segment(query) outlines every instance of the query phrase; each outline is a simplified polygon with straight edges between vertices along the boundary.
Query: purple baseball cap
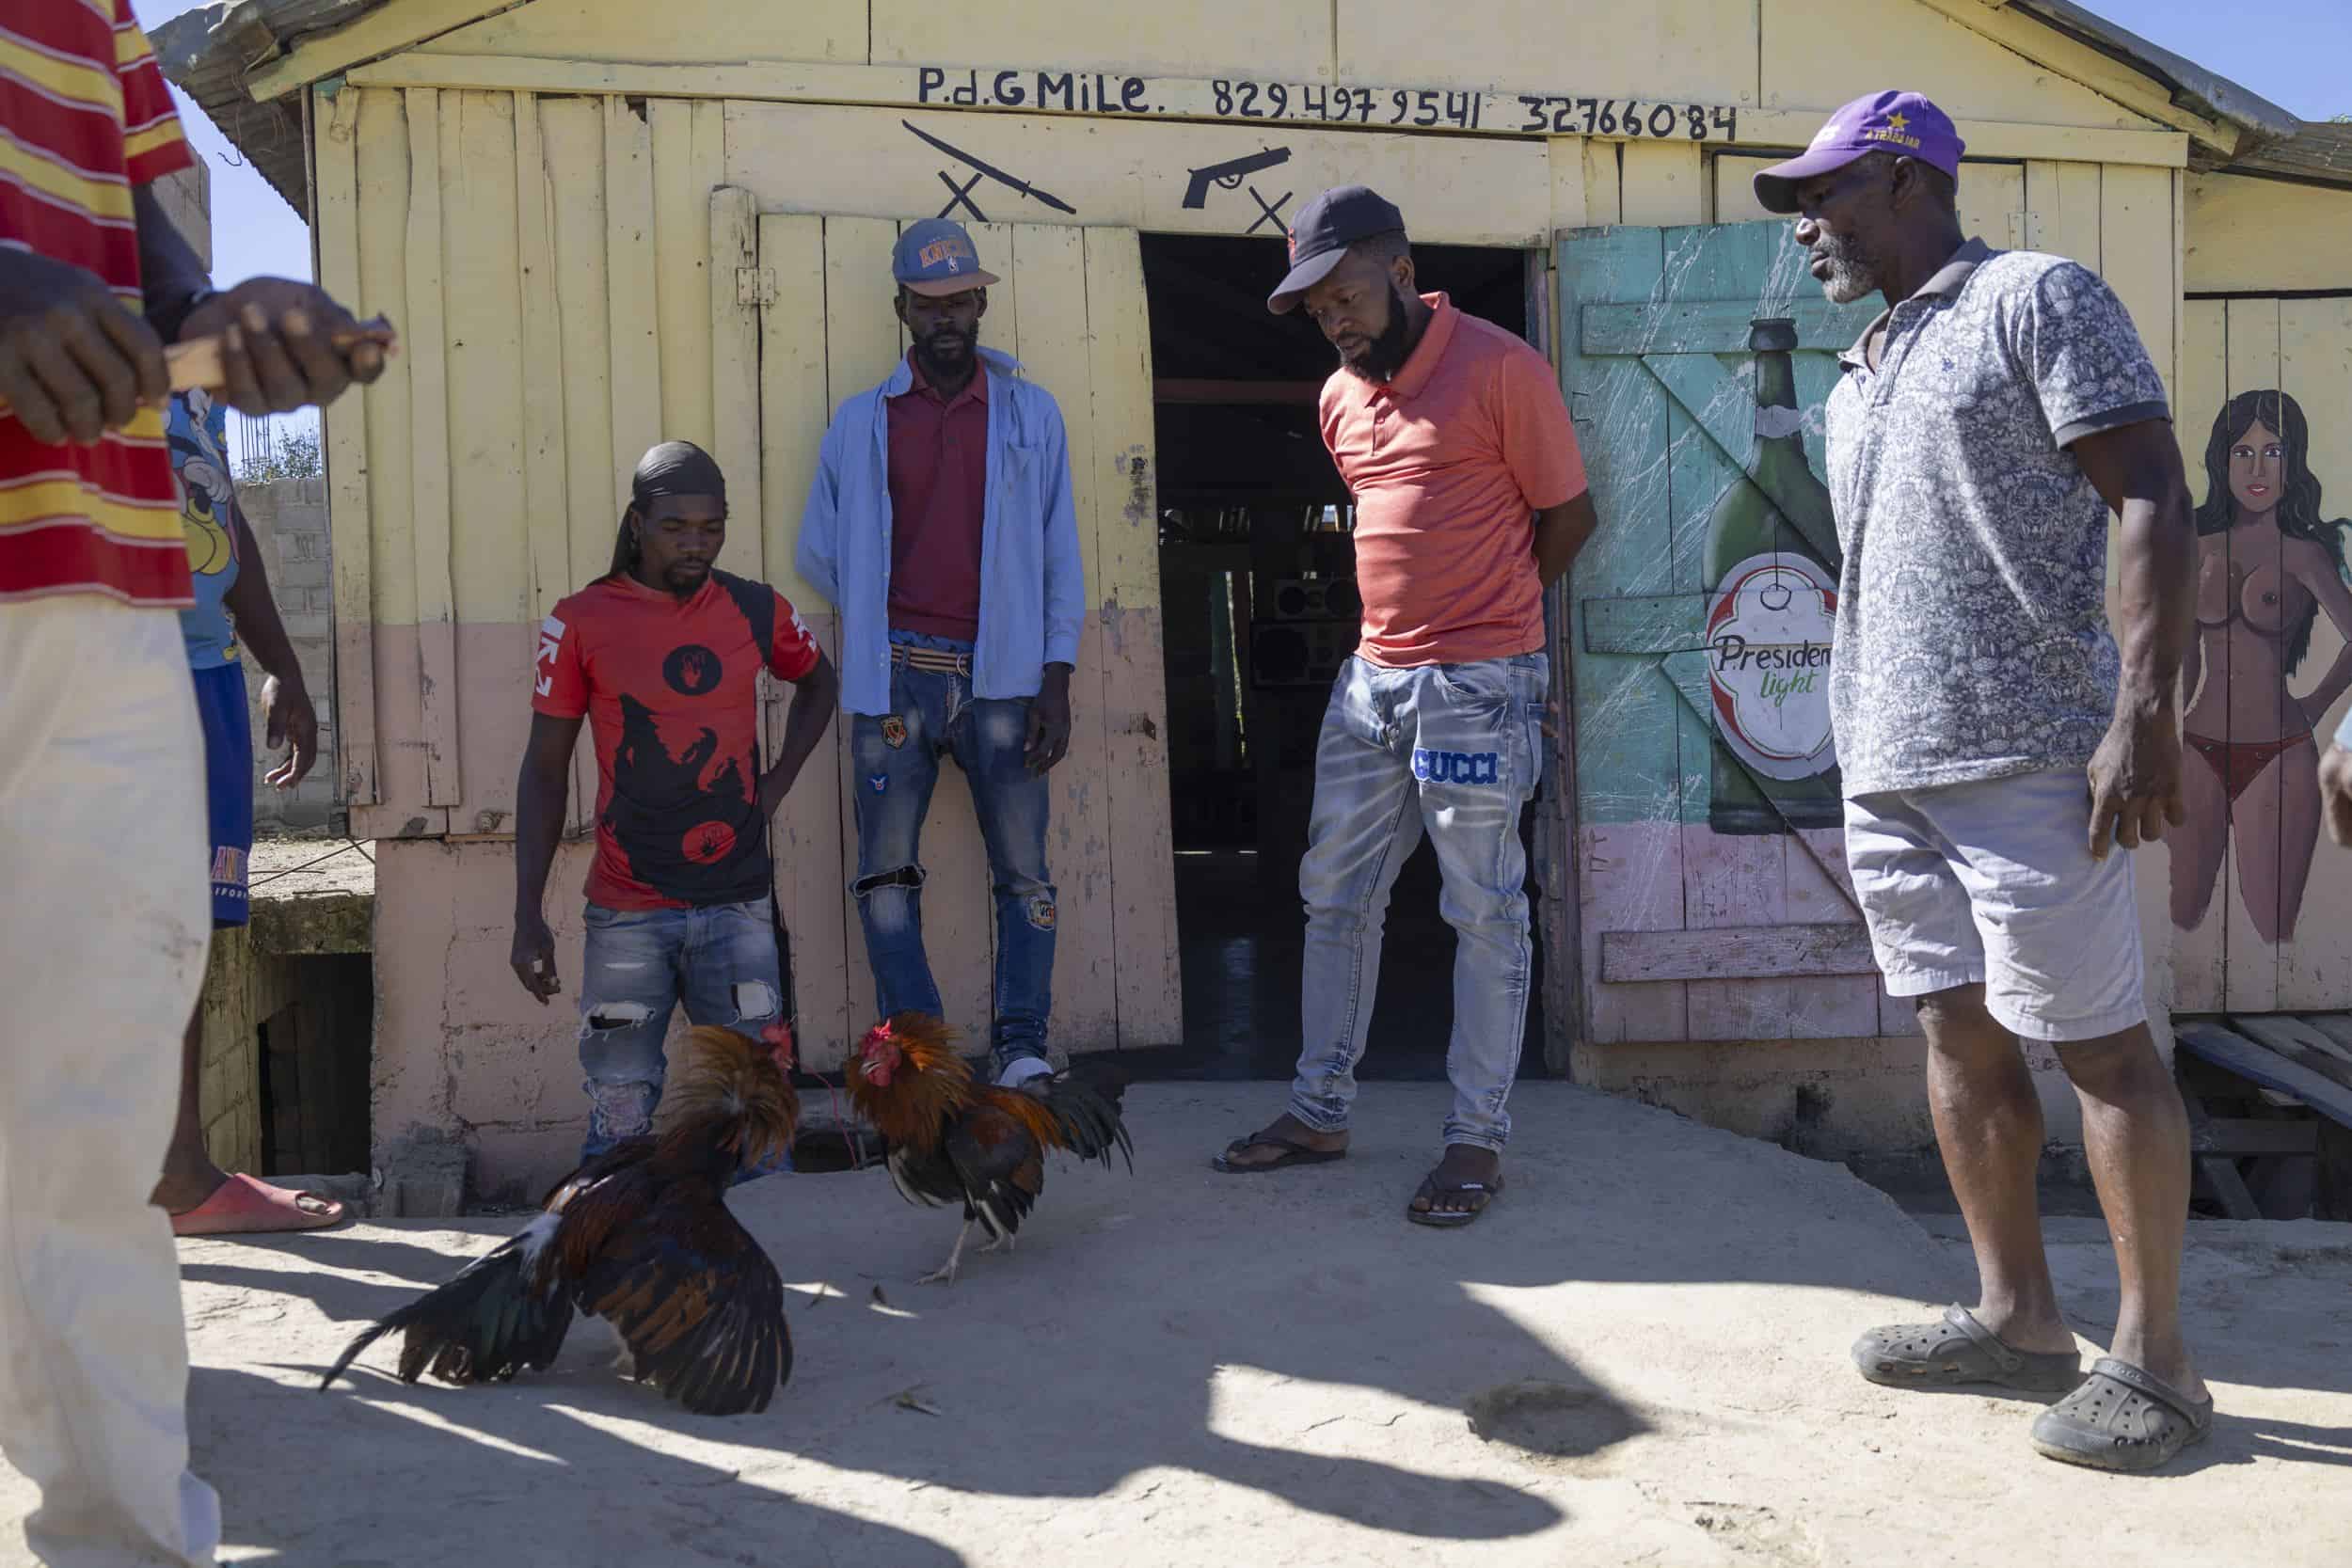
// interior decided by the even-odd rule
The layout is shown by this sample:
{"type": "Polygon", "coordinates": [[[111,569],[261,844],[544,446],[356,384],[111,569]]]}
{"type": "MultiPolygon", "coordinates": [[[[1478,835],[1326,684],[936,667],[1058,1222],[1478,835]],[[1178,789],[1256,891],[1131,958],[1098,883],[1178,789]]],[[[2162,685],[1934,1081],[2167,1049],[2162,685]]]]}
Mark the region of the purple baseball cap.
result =
{"type": "Polygon", "coordinates": [[[1803,182],[1837,169],[1871,152],[1887,151],[1913,158],[1943,171],[1956,181],[1964,146],[1949,118],[1926,97],[1908,91],[1885,90],[1862,97],[1835,111],[1801,155],[1760,171],[1753,179],[1757,200],[1770,212],[1787,214],[1796,212],[1795,186],[1803,182]]]}

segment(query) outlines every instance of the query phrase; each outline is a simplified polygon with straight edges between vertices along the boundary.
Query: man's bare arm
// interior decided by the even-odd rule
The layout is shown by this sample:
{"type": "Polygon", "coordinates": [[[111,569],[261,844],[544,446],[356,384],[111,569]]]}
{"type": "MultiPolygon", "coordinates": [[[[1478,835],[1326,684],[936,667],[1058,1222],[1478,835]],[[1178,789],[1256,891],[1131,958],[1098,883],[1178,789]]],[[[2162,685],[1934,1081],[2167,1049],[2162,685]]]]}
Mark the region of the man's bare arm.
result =
{"type": "Polygon", "coordinates": [[[516,847],[516,894],[511,962],[522,985],[543,1005],[561,990],[555,960],[552,935],[544,919],[544,895],[561,833],[568,789],[570,760],[583,721],[534,713],[517,783],[516,847]]]}
{"type": "Polygon", "coordinates": [[[1564,575],[1597,527],[1597,514],[1589,490],[1567,501],[1535,514],[1534,546],[1540,581],[1547,589],[1564,575]]]}
{"type": "Polygon", "coordinates": [[[2195,532],[2190,500],[2172,428],[2166,420],[2145,420],[2083,436],[2069,448],[2111,510],[2121,517],[2119,639],[2122,664],[2116,713],[2090,769],[2093,800],[2090,848],[2098,859],[2116,842],[2127,849],[2160,839],[2165,826],[2185,820],[2177,714],[2179,674],[2194,634],[2195,532]]]}

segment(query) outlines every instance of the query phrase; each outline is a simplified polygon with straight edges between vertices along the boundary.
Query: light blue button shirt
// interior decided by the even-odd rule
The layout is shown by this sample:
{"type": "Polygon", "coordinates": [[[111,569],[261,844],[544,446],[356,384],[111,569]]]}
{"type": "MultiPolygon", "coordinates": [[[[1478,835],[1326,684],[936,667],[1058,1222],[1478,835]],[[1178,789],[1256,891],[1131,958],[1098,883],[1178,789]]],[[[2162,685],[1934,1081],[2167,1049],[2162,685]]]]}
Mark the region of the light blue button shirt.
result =
{"type": "MultiPolygon", "coordinates": [[[[1024,378],[1011,356],[981,348],[982,372],[990,375],[978,626],[973,660],[973,695],[986,700],[1035,696],[1046,663],[1075,664],[1085,594],[1065,427],[1052,394],[1024,378]]],[[[796,555],[797,569],[840,611],[842,703],[850,713],[880,716],[891,712],[888,605],[892,520],[888,481],[888,400],[911,388],[912,371],[903,357],[887,379],[842,403],[825,434],[804,513],[796,555]]]]}

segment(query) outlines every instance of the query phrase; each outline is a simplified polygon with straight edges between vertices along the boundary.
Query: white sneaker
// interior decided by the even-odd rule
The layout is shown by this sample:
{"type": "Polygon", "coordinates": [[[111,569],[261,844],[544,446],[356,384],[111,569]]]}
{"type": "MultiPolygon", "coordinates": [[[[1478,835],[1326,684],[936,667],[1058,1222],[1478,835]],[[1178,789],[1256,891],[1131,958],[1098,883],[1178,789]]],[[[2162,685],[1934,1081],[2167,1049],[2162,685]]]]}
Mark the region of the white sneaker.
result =
{"type": "Polygon", "coordinates": [[[1033,1055],[1025,1055],[1015,1059],[1001,1070],[996,1081],[998,1087],[1013,1088],[1039,1077],[1051,1075],[1054,1069],[1049,1060],[1033,1055]]]}

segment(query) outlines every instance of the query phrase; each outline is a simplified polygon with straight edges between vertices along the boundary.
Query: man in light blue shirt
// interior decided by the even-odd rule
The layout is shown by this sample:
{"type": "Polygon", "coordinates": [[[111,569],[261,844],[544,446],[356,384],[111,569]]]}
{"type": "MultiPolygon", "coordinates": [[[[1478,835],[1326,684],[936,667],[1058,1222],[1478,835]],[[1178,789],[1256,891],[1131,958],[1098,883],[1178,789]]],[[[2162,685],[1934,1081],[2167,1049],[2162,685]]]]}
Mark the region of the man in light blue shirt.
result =
{"type": "Polygon", "coordinates": [[[853,886],[882,1014],[943,1011],[921,933],[919,834],[944,755],[966,772],[990,863],[997,927],[992,1047],[1000,1082],[1012,1085],[1044,1072],[1057,904],[1045,860],[1051,770],[1067,753],[1071,730],[1070,687],[1085,598],[1065,430],[1057,403],[1007,356],[977,346],[989,283],[967,231],[949,220],[910,224],[893,253],[897,315],[913,341],[908,355],[881,384],[843,402],[826,433],[802,525],[797,567],[840,611],[842,703],[850,716],[860,853],[853,886]]]}

